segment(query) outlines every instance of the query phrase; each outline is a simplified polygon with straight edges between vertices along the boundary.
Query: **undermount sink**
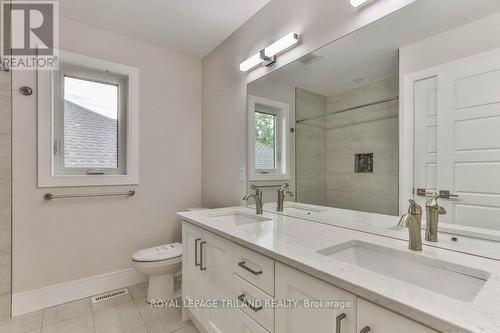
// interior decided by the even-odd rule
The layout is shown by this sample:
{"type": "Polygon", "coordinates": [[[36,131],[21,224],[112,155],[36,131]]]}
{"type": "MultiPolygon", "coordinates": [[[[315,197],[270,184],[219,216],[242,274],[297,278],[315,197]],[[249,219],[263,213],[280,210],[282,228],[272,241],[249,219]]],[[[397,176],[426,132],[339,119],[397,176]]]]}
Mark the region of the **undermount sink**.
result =
{"type": "Polygon", "coordinates": [[[351,241],[339,245],[318,251],[321,254],[389,277],[409,283],[464,302],[471,302],[477,295],[490,276],[486,272],[434,259],[410,252],[404,252],[360,241],[351,241]]]}
{"type": "Polygon", "coordinates": [[[209,216],[220,221],[237,224],[237,225],[241,225],[261,222],[270,221],[271,219],[256,215],[248,213],[236,211],[234,212],[227,212],[209,216]]]}

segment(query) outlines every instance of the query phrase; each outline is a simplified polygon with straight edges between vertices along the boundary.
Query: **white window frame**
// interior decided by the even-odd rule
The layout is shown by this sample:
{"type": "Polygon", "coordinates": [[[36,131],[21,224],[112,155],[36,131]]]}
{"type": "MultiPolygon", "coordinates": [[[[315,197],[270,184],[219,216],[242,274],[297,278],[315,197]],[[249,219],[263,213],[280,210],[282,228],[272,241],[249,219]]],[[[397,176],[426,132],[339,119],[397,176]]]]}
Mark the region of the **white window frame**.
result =
{"type": "Polygon", "coordinates": [[[290,180],[290,148],[289,121],[290,117],[288,104],[256,96],[248,95],[248,122],[247,134],[248,140],[248,156],[249,181],[255,181],[278,180],[290,180]],[[271,170],[257,170],[255,167],[256,156],[255,158],[255,140],[256,136],[255,121],[255,112],[267,113],[276,115],[275,134],[275,160],[276,168],[271,170]],[[264,108],[258,107],[263,105],[264,108]]]}
{"type": "Polygon", "coordinates": [[[137,68],[60,50],[60,59],[61,71],[38,70],[38,187],[102,186],[111,185],[138,185],[139,178],[139,72],[137,68]],[[120,111],[118,119],[119,125],[118,168],[99,168],[94,171],[103,171],[103,174],[86,174],[93,168],[64,168],[63,136],[64,124],[54,125],[54,121],[63,121],[64,102],[63,79],[65,75],[76,78],[110,84],[116,84],[120,86],[119,93],[119,107],[120,111]],[[55,149],[57,139],[60,152],[56,156],[55,149]]]}

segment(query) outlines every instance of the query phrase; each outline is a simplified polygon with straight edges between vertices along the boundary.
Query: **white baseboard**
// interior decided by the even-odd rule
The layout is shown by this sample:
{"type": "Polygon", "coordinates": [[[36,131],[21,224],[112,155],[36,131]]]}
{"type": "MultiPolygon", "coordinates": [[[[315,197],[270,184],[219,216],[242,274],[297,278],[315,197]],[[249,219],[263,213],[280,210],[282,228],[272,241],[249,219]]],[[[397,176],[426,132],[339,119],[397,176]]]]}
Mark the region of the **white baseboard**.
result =
{"type": "Polygon", "coordinates": [[[39,310],[58,305],[103,293],[109,291],[144,282],[147,280],[147,275],[139,273],[133,269],[127,269],[119,271],[104,274],[67,282],[42,288],[14,294],[12,296],[12,316],[17,316],[39,310]]]}

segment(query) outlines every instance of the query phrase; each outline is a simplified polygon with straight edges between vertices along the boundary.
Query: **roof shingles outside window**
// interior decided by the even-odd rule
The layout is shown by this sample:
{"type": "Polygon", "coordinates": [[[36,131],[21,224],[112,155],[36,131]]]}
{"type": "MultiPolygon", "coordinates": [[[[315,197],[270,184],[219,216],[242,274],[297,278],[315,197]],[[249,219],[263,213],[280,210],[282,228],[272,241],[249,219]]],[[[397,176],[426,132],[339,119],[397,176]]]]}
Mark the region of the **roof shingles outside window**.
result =
{"type": "Polygon", "coordinates": [[[274,161],[274,149],[271,148],[256,141],[255,146],[255,168],[258,170],[271,170],[275,168],[274,161]]]}
{"type": "Polygon", "coordinates": [[[78,105],[65,99],[64,104],[64,167],[117,168],[118,164],[118,123],[116,119],[112,119],[78,105]]]}

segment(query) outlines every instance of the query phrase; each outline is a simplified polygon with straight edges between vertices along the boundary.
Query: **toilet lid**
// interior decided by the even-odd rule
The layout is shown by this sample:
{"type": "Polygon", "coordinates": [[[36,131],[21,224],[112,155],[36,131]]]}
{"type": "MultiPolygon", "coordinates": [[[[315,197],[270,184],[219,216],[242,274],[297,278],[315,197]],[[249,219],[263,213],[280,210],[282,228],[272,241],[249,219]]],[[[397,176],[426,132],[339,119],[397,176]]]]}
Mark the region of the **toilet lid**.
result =
{"type": "Polygon", "coordinates": [[[173,244],[168,244],[146,249],[140,250],[133,254],[132,258],[134,261],[147,262],[151,262],[165,260],[180,257],[182,254],[182,243],[171,243],[173,244]]]}

